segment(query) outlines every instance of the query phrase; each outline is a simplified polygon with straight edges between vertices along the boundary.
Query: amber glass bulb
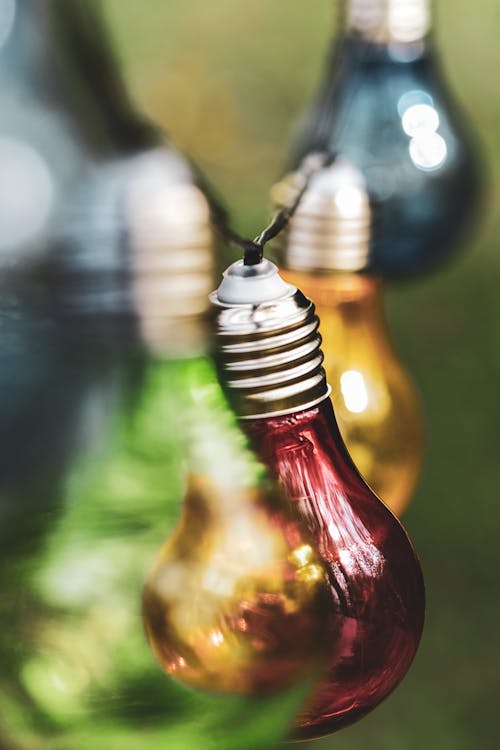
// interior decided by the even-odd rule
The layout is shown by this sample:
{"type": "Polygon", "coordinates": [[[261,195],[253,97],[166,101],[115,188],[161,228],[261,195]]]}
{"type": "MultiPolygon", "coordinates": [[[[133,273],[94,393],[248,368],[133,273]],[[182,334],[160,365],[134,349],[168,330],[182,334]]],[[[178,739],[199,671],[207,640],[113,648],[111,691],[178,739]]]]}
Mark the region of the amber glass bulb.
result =
{"type": "Polygon", "coordinates": [[[322,646],[327,608],[325,572],[314,551],[297,509],[291,508],[269,480],[247,445],[225,400],[209,360],[200,360],[185,369],[185,387],[192,396],[195,409],[188,413],[192,470],[189,476],[182,514],[176,529],[159,552],[143,593],[143,618],[148,639],[155,655],[165,671],[182,682],[206,690],[253,694],[269,693],[288,686],[294,681],[308,675],[322,646]]]}
{"type": "Polygon", "coordinates": [[[360,478],[346,450],[338,430],[330,399],[315,407],[287,415],[255,419],[245,424],[264,460],[280,479],[289,500],[298,507],[308,524],[321,558],[327,569],[330,587],[330,606],[328,618],[330,651],[323,679],[298,717],[293,731],[295,739],[311,739],[333,732],[359,719],[380,703],[404,677],[416,652],[422,631],[424,610],[424,590],[419,564],[405,531],[386,507],[360,478]]]}
{"type": "Polygon", "coordinates": [[[401,515],[411,500],[423,460],[424,432],[420,403],[413,383],[399,361],[392,347],[384,315],[381,281],[367,275],[335,273],[316,274],[303,272],[283,271],[283,276],[314,300],[317,312],[320,318],[327,379],[332,389],[332,399],[339,428],[351,456],[364,479],[396,515],[401,515]]]}

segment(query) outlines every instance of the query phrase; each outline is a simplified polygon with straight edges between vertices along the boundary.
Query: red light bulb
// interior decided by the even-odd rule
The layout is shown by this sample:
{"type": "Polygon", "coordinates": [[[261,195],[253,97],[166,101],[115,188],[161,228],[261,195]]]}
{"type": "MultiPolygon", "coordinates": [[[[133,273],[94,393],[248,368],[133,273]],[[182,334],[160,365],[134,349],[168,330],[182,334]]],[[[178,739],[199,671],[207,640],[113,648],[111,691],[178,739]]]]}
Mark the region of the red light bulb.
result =
{"type": "Polygon", "coordinates": [[[232,266],[213,301],[219,309],[217,333],[222,374],[244,426],[265,464],[279,479],[289,500],[297,505],[310,530],[330,581],[329,656],[324,675],[297,719],[293,739],[311,739],[328,734],[359,719],[381,702],[404,677],[416,652],[423,627],[425,596],[420,566],[410,540],[400,523],[364,482],[355,467],[339,434],[322,365],[321,340],[313,304],[293,287],[276,280],[276,267],[266,261],[255,267],[232,266]],[[242,302],[233,302],[235,290],[242,302]]]}
{"type": "Polygon", "coordinates": [[[344,446],[335,419],[331,402],[328,398],[313,408],[293,414],[251,421],[245,424],[264,461],[280,479],[289,500],[297,503],[314,537],[319,555],[326,567],[330,583],[332,647],[327,671],[321,684],[299,718],[295,728],[295,738],[312,738],[334,731],[362,717],[387,696],[406,674],[417,649],[423,625],[424,593],[420,568],[406,533],[390,512],[361,479],[344,446]]]}

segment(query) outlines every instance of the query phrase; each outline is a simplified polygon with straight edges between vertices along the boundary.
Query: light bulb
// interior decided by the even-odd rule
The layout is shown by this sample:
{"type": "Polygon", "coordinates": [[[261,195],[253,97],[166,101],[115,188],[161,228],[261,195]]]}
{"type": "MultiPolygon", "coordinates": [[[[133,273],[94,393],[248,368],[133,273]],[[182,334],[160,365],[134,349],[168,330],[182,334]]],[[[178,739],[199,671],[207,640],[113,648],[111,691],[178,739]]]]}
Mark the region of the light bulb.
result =
{"type": "Polygon", "coordinates": [[[158,554],[144,590],[143,615],[147,636],[154,653],[164,670],[177,680],[204,690],[249,694],[271,693],[289,686],[297,679],[307,676],[321,647],[325,615],[325,575],[298,514],[265,479],[265,474],[247,446],[225,401],[214,371],[206,360],[205,367],[197,367],[203,377],[186,381],[195,409],[183,415],[193,423],[188,426],[191,473],[188,478],[182,514],[175,529],[158,554]]]}
{"type": "MultiPolygon", "coordinates": [[[[401,515],[412,498],[423,458],[423,426],[420,404],[414,387],[392,347],[383,309],[383,287],[380,280],[366,273],[372,224],[369,200],[361,173],[344,161],[337,161],[313,178],[281,241],[280,254],[284,277],[313,299],[320,318],[327,379],[333,390],[332,399],[339,428],[348,450],[363,478],[396,515],[401,515]]],[[[274,201],[281,206],[298,185],[298,176],[292,174],[273,188],[274,201]]]]}
{"type": "Polygon", "coordinates": [[[249,269],[237,263],[212,299],[218,311],[217,326],[220,366],[230,397],[263,461],[280,480],[290,502],[301,512],[328,573],[330,600],[328,623],[330,631],[329,653],[322,679],[298,717],[293,732],[294,739],[309,739],[328,734],[362,717],[391,692],[407,672],[416,651],[422,631],[424,611],[424,590],[420,567],[413,548],[401,525],[361,478],[347,452],[337,427],[322,366],[321,340],[313,304],[291,285],[284,291],[281,283],[257,304],[259,279],[277,278],[276,267],[265,261],[249,269]],[[240,304],[232,303],[228,281],[236,274],[248,279],[248,295],[240,297],[240,304]]]}
{"type": "Polygon", "coordinates": [[[428,35],[431,22],[429,0],[395,0],[385,3],[368,0],[345,0],[346,26],[336,41],[319,94],[304,120],[303,129],[292,151],[292,167],[296,167],[306,153],[314,150],[329,151],[347,159],[363,173],[370,196],[377,206],[377,226],[371,240],[369,266],[374,272],[385,277],[401,277],[429,270],[455,252],[477,216],[480,181],[468,127],[450,95],[441,73],[434,46],[428,35]]]}

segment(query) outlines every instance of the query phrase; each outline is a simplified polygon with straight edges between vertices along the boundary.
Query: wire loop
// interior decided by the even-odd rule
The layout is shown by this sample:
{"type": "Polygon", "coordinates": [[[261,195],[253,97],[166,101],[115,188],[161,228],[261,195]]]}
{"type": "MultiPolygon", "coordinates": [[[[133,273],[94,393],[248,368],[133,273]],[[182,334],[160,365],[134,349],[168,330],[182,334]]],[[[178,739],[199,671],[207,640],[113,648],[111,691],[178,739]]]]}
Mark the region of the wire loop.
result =
{"type": "Polygon", "coordinates": [[[265,245],[285,229],[300,203],[309,185],[311,178],[319,171],[331,165],[336,158],[334,154],[328,153],[310,153],[303,161],[301,166],[296,173],[300,179],[299,187],[293,201],[288,205],[276,212],[268,226],[253,240],[242,237],[232,229],[226,221],[223,229],[226,239],[231,243],[244,250],[244,265],[249,266],[257,265],[262,261],[265,245]]]}

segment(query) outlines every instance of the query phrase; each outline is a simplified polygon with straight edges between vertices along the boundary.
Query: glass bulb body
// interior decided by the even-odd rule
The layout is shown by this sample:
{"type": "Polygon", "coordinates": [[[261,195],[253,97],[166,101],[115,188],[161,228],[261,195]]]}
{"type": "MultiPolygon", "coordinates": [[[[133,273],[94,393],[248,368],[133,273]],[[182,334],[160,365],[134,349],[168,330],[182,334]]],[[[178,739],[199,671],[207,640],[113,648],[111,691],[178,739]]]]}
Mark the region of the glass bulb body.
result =
{"type": "Polygon", "coordinates": [[[441,74],[434,49],[429,40],[418,40],[410,43],[377,41],[348,30],[335,45],[319,94],[304,120],[302,131],[294,147],[290,166],[295,169],[307,153],[317,150],[327,150],[347,159],[362,172],[374,207],[376,222],[370,249],[370,270],[385,277],[402,277],[429,270],[453,253],[477,216],[481,182],[469,131],[461,113],[453,103],[441,74]]]}
{"type": "Polygon", "coordinates": [[[331,632],[331,649],[323,679],[296,721],[294,739],[310,739],[330,733],[362,717],[391,692],[407,672],[416,651],[422,631],[424,612],[424,590],[420,567],[410,541],[398,521],[361,479],[346,450],[337,427],[331,402],[328,398],[316,407],[289,415],[256,419],[245,424],[263,459],[279,478],[289,499],[297,506],[308,524],[321,558],[327,569],[330,587],[330,610],[328,622],[331,632]]]}
{"type": "Polygon", "coordinates": [[[422,464],[424,436],[422,415],[418,396],[409,376],[400,364],[392,347],[384,314],[381,281],[367,275],[334,273],[314,274],[302,272],[283,271],[284,277],[299,288],[314,301],[321,323],[322,347],[325,357],[324,365],[332,392],[332,399],[339,428],[348,450],[361,475],[378,496],[385,502],[396,515],[401,515],[411,500],[422,464]]]}
{"type": "Polygon", "coordinates": [[[321,641],[325,585],[324,570],[315,555],[296,509],[290,509],[281,494],[268,485],[262,467],[254,458],[227,405],[213,369],[205,362],[188,372],[188,389],[198,394],[194,411],[186,414],[191,423],[189,430],[190,473],[182,516],[172,535],[161,549],[144,590],[143,615],[148,639],[160,664],[172,676],[188,684],[209,690],[256,694],[271,692],[288,686],[311,669],[311,658],[321,641]]]}

